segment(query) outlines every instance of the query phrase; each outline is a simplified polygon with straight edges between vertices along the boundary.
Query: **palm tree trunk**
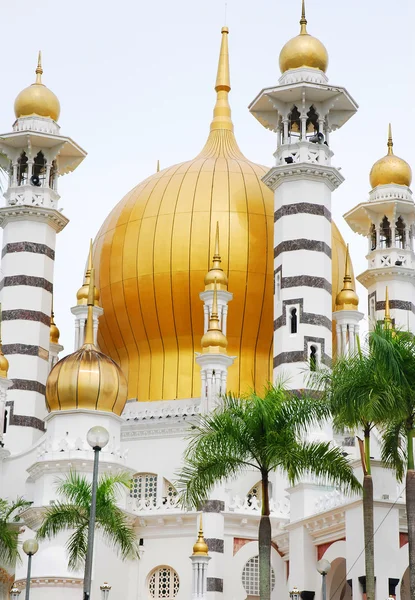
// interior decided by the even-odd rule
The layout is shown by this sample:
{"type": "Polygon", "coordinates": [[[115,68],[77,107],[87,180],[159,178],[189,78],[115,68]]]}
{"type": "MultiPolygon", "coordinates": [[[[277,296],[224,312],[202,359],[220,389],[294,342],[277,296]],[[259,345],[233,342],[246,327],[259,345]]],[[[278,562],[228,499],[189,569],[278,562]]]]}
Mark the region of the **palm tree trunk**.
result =
{"type": "Polygon", "coordinates": [[[415,474],[414,463],[413,440],[413,431],[412,427],[407,433],[408,466],[406,478],[406,509],[407,515],[408,537],[409,565],[410,593],[410,598],[415,598],[415,474]]]}
{"type": "Polygon", "coordinates": [[[372,476],[367,473],[364,477],[363,486],[363,509],[364,531],[365,555],[366,589],[366,600],[375,600],[375,586],[374,563],[374,521],[373,498],[373,483],[372,476]]]}
{"type": "Polygon", "coordinates": [[[260,595],[260,600],[270,600],[271,590],[271,526],[270,521],[268,473],[262,473],[262,511],[259,529],[259,573],[260,595]]]}

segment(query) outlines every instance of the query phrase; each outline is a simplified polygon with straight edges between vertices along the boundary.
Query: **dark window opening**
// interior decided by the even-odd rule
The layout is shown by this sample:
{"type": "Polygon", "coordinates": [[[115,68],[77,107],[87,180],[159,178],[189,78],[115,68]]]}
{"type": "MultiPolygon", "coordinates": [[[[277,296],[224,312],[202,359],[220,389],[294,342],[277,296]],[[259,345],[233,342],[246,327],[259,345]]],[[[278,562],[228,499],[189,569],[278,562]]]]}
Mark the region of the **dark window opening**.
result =
{"type": "Polygon", "coordinates": [[[404,249],[405,247],[406,241],[406,237],[405,224],[402,218],[403,217],[399,217],[395,225],[396,226],[395,233],[395,244],[397,248],[404,249]]]}
{"type": "Polygon", "coordinates": [[[370,240],[371,238],[371,249],[372,251],[376,249],[377,245],[377,237],[376,228],[374,224],[372,224],[371,227],[370,240]]]}
{"type": "Polygon", "coordinates": [[[46,174],[46,160],[41,150],[36,156],[34,160],[31,179],[31,184],[39,187],[44,185],[46,174]]]}
{"type": "Polygon", "coordinates": [[[291,334],[296,334],[297,332],[297,320],[298,322],[297,314],[297,310],[296,308],[292,308],[290,312],[290,328],[291,334]]]}
{"type": "Polygon", "coordinates": [[[298,107],[294,106],[289,116],[289,134],[290,136],[294,135],[294,136],[298,137],[300,136],[301,128],[301,124],[300,113],[297,108],[298,107]]]}
{"type": "Polygon", "coordinates": [[[310,349],[310,370],[312,371],[316,371],[317,365],[317,347],[315,346],[311,346],[310,349]]]}
{"type": "Polygon", "coordinates": [[[386,248],[390,248],[391,244],[391,230],[390,223],[387,217],[385,215],[381,223],[379,241],[379,247],[384,249],[386,248]]]}
{"type": "Polygon", "coordinates": [[[25,152],[22,152],[18,160],[17,171],[17,180],[18,186],[22,186],[26,184],[27,183],[28,167],[28,160],[27,156],[25,152]]]}

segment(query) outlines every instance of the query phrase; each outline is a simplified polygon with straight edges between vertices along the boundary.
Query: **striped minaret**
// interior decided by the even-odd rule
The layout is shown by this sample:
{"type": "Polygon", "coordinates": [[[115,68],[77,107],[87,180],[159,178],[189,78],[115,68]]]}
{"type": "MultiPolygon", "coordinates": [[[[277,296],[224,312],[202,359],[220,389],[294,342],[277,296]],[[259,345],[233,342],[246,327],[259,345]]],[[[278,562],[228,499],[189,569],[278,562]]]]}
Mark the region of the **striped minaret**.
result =
{"type": "Polygon", "coordinates": [[[58,99],[42,82],[42,69],[40,52],[35,83],[22,91],[15,100],[16,119],[12,132],[0,135],[0,151],[4,158],[3,164],[9,175],[4,207],[0,208],[0,225],[3,229],[1,297],[3,312],[3,326],[4,352],[10,363],[9,377],[12,381],[8,396],[8,426],[4,441],[12,451],[21,450],[31,445],[44,431],[43,419],[46,413],[44,394],[49,367],[50,325],[56,236],[69,222],[59,209],[58,177],[74,170],[85,157],[85,152],[70,139],[60,135],[59,118],[60,107],[58,99]]]}
{"type": "Polygon", "coordinates": [[[281,77],[277,86],[264,89],[251,104],[250,110],[263,126],[277,133],[276,163],[262,180],[274,191],[274,265],[275,283],[274,306],[274,380],[283,377],[291,389],[303,388],[307,381],[307,368],[315,369],[319,363],[330,365],[332,356],[332,253],[331,194],[343,181],[342,175],[332,164],[333,155],[329,138],[330,132],[339,128],[356,112],[357,106],[344,88],[327,85],[328,79],[325,73],[328,61],[327,52],[321,42],[308,34],[303,2],[300,34],[285,45],[280,54],[281,77]],[[299,54],[295,49],[301,47],[304,35],[314,47],[313,55],[299,54]]]}

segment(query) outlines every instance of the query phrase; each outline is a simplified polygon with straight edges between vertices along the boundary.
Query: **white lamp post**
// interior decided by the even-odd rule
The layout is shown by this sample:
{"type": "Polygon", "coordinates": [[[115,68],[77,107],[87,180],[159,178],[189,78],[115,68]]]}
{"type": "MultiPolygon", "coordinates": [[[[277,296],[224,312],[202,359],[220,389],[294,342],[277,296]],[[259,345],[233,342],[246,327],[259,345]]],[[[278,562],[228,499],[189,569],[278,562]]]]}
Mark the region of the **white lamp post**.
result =
{"type": "Polygon", "coordinates": [[[26,585],[25,600],[29,600],[30,592],[31,570],[32,557],[38,550],[38,543],[36,539],[27,539],[23,544],[23,551],[27,554],[28,558],[27,577],[26,581],[26,585]]]}
{"type": "Polygon", "coordinates": [[[110,589],[111,591],[111,586],[106,582],[104,582],[104,584],[100,586],[102,600],[108,600],[110,589]]]}
{"type": "Polygon", "coordinates": [[[100,426],[95,426],[90,429],[87,434],[87,441],[94,451],[94,461],[91,500],[91,505],[88,532],[88,543],[85,563],[84,582],[84,600],[89,600],[91,589],[92,567],[93,556],[94,534],[96,515],[96,501],[98,478],[99,456],[100,451],[108,444],[109,438],[109,434],[107,430],[100,426]]]}
{"type": "Polygon", "coordinates": [[[317,564],[317,568],[318,572],[322,575],[322,600],[326,600],[326,576],[330,570],[331,568],[331,564],[328,560],[324,559],[321,559],[317,564]]]}
{"type": "Polygon", "coordinates": [[[290,598],[292,600],[301,600],[300,596],[300,592],[295,585],[294,588],[289,592],[290,598]]]}
{"type": "Polygon", "coordinates": [[[19,598],[21,591],[14,583],[13,586],[10,591],[10,596],[11,600],[19,600],[19,598]]]}

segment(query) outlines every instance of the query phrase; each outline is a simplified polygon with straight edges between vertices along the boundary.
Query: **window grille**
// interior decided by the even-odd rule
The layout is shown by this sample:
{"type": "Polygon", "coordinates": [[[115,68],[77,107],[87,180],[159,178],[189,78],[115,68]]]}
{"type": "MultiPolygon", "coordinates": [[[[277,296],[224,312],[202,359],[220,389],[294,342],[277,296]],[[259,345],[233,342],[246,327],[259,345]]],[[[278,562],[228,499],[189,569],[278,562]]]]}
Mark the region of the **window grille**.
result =
{"type": "Polygon", "coordinates": [[[149,578],[148,586],[151,598],[160,599],[171,599],[177,596],[179,589],[179,578],[177,573],[171,567],[163,566],[155,569],[152,573],[149,578]]]}
{"type": "Polygon", "coordinates": [[[156,504],[157,494],[157,475],[154,474],[144,473],[134,475],[131,483],[130,496],[132,498],[139,500],[143,499],[147,500],[151,500],[154,505],[156,504]]]}
{"type": "MultiPolygon", "coordinates": [[[[242,574],[242,583],[245,590],[248,596],[259,596],[259,557],[258,555],[248,560],[244,567],[242,574]]],[[[275,585],[275,573],[273,568],[271,566],[271,589],[273,592],[275,585]]]]}

